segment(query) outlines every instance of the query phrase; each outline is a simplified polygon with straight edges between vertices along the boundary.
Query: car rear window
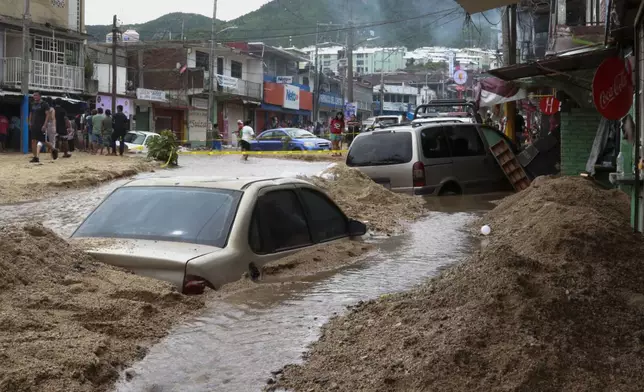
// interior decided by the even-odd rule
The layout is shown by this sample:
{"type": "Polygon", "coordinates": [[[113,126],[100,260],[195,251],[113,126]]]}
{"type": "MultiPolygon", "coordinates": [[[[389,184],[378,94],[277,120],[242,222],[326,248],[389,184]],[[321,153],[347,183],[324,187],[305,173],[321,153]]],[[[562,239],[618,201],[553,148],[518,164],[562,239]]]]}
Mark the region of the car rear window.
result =
{"type": "Polygon", "coordinates": [[[371,166],[401,164],[410,162],[413,156],[412,149],[412,136],[411,132],[377,132],[356,138],[351,145],[347,159],[347,165],[356,167],[363,166],[371,166]]]}
{"type": "Polygon", "coordinates": [[[241,196],[242,192],[230,190],[187,187],[125,187],[117,190],[107,197],[103,202],[81,225],[72,237],[95,237],[136,239],[180,242],[209,245],[223,248],[226,244],[241,196]]]}

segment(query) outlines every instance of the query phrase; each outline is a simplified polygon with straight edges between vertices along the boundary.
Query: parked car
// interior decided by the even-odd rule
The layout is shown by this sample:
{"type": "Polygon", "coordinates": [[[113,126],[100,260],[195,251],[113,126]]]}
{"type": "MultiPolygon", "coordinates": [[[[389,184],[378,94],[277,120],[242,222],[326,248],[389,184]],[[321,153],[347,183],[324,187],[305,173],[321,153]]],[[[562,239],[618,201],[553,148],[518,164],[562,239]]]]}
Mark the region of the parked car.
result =
{"type": "Polygon", "coordinates": [[[338,206],[318,187],[300,179],[216,179],[184,178],[163,178],[134,180],[115,190],[92,212],[72,235],[72,241],[86,241],[90,254],[105,263],[129,269],[138,274],[171,282],[187,294],[201,294],[206,287],[217,288],[226,283],[237,280],[246,272],[257,278],[260,268],[267,263],[314,245],[364,235],[366,231],[365,224],[348,218],[338,206]]]}
{"type": "Polygon", "coordinates": [[[320,138],[312,133],[298,128],[280,128],[265,131],[258,135],[256,139],[250,142],[252,151],[277,151],[285,149],[295,151],[311,151],[330,150],[331,142],[328,140],[320,138]]]}
{"type": "Polygon", "coordinates": [[[376,182],[394,191],[419,195],[436,195],[491,192],[496,191],[512,190],[511,186],[490,150],[490,146],[503,139],[516,151],[514,146],[507,137],[495,129],[480,124],[448,122],[393,127],[360,134],[354,140],[349,150],[346,162],[348,166],[356,168],[365,173],[376,182]]]}
{"type": "MultiPolygon", "coordinates": [[[[153,132],[141,131],[130,131],[124,136],[124,141],[126,148],[129,153],[147,153],[147,145],[151,138],[159,137],[159,134],[153,132]]],[[[117,140],[116,143],[117,149],[120,145],[120,141],[117,140]]]]}

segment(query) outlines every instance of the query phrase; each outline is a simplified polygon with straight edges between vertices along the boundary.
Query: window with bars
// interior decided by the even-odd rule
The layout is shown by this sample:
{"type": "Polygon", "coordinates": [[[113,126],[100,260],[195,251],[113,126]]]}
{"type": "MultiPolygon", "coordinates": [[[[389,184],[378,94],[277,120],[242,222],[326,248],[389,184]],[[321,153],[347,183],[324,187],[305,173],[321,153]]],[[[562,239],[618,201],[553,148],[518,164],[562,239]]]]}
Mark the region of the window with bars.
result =
{"type": "Polygon", "coordinates": [[[81,43],[63,40],[50,37],[40,36],[34,36],[32,44],[33,50],[33,60],[38,61],[57,64],[75,66],[82,66],[81,55],[81,43]]]}

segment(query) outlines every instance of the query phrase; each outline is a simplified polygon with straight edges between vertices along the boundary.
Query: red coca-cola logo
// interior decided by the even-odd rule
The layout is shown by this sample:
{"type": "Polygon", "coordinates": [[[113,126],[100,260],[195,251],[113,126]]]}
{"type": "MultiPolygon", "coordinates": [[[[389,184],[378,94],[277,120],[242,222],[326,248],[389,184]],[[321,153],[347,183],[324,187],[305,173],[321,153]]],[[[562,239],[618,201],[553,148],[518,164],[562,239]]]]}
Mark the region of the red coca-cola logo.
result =
{"type": "Polygon", "coordinates": [[[592,89],[593,93],[593,98],[595,106],[602,116],[610,120],[616,120],[620,119],[628,113],[633,103],[633,94],[634,90],[632,82],[632,72],[629,64],[623,59],[616,57],[610,57],[603,61],[596,71],[594,76],[592,89]]]}

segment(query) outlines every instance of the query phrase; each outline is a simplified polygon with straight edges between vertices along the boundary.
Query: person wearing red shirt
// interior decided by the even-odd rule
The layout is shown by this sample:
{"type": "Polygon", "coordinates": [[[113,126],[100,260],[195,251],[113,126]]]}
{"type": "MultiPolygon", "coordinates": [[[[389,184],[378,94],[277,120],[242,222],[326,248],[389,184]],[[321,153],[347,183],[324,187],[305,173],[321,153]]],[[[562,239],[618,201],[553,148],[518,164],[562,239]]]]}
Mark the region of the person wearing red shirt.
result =
{"type": "MultiPolygon", "coordinates": [[[[345,126],[344,115],[342,112],[338,112],[335,118],[331,121],[330,130],[331,136],[330,134],[330,139],[332,143],[332,151],[340,151],[340,146],[341,136],[344,130],[345,126]]],[[[341,153],[335,153],[331,156],[341,156],[341,153]]]]}
{"type": "Polygon", "coordinates": [[[7,117],[3,115],[0,115],[0,152],[4,151],[7,145],[8,133],[9,125],[9,121],[7,117]]]}

